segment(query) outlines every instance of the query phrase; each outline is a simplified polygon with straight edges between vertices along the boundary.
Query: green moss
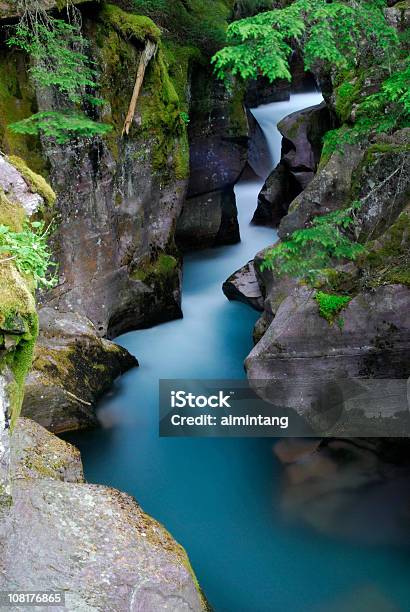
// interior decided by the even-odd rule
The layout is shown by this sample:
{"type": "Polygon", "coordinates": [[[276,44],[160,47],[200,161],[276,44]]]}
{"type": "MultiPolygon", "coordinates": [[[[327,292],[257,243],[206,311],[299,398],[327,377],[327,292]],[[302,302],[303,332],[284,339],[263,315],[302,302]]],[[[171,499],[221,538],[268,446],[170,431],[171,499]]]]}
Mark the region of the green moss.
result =
{"type": "Polygon", "coordinates": [[[183,180],[189,178],[189,170],[190,152],[188,138],[187,134],[185,132],[179,140],[176,150],[174,158],[174,175],[177,180],[183,180]]]}
{"type": "Polygon", "coordinates": [[[0,329],[14,334],[16,343],[14,348],[6,352],[0,363],[0,371],[6,366],[12,371],[14,380],[8,385],[11,409],[11,426],[13,427],[20,411],[23,398],[25,378],[31,366],[34,345],[38,332],[38,320],[36,312],[34,298],[25,279],[19,274],[12,261],[0,263],[0,329]]]}
{"type": "Polygon", "coordinates": [[[102,19],[107,21],[124,39],[132,41],[144,42],[145,40],[149,39],[155,42],[159,41],[161,34],[160,30],[150,18],[142,15],[137,15],[126,12],[116,6],[109,4],[105,4],[100,15],[102,19]]]}
{"type": "Polygon", "coordinates": [[[22,120],[37,111],[36,96],[28,78],[26,57],[21,53],[0,48],[0,142],[1,150],[7,154],[16,155],[25,160],[34,171],[47,177],[48,169],[42,153],[40,138],[13,133],[7,126],[11,123],[22,120]]]}
{"type": "Polygon", "coordinates": [[[410,287],[410,212],[407,210],[400,215],[396,221],[385,233],[380,239],[367,245],[368,249],[367,254],[358,260],[358,264],[362,272],[366,278],[367,285],[371,287],[376,287],[382,284],[403,284],[410,287]]]}
{"type": "Polygon", "coordinates": [[[32,171],[20,157],[12,155],[7,157],[8,161],[13,165],[14,165],[24,178],[32,191],[39,194],[43,198],[47,205],[51,207],[54,205],[56,198],[56,194],[46,180],[40,175],[32,171]]]}
{"type": "Polygon", "coordinates": [[[234,83],[228,108],[229,116],[229,135],[236,138],[238,135],[242,135],[246,136],[248,133],[248,126],[246,114],[244,106],[245,87],[244,84],[238,81],[234,83]]]}
{"type": "Polygon", "coordinates": [[[349,121],[354,103],[359,101],[363,85],[363,77],[355,77],[350,81],[345,81],[335,88],[335,108],[339,118],[343,123],[349,121]]]}
{"type": "Polygon", "coordinates": [[[162,46],[162,50],[164,55],[168,73],[179,99],[181,111],[185,112],[189,112],[189,77],[192,66],[194,62],[202,62],[202,55],[197,47],[181,45],[171,40],[165,40],[162,46]]]}
{"type": "MultiPolygon", "coordinates": [[[[152,172],[158,175],[163,183],[175,178],[186,179],[189,171],[189,151],[187,137],[187,127],[180,114],[188,111],[188,77],[191,59],[197,55],[194,49],[170,43],[164,46],[160,41],[157,54],[147,67],[142,88],[137,105],[135,120],[131,127],[130,137],[134,142],[140,137],[141,147],[141,162],[151,162],[152,172]],[[142,148],[149,150],[150,156],[143,154],[142,148]]],[[[121,148],[124,144],[121,133],[134,85],[141,47],[136,45],[107,19],[103,10],[101,21],[97,24],[96,41],[100,49],[103,68],[101,95],[110,103],[110,114],[103,117],[115,126],[115,130],[105,138],[115,158],[119,157],[121,148]]]]}
{"type": "Polygon", "coordinates": [[[181,118],[180,114],[182,110],[179,97],[173,82],[169,75],[166,59],[160,47],[155,61],[150,63],[146,75],[143,93],[140,98],[139,105],[141,116],[141,129],[147,138],[153,138],[152,159],[151,157],[153,171],[159,173],[165,178],[172,179],[177,173],[179,178],[186,178],[188,174],[187,127],[181,118]]]}
{"type": "Polygon", "coordinates": [[[0,191],[0,225],[4,225],[10,227],[14,231],[18,232],[22,230],[25,217],[25,212],[22,206],[16,203],[10,201],[1,188],[0,191]]]}
{"type": "MultiPolygon", "coordinates": [[[[341,311],[341,310],[347,306],[351,299],[349,296],[344,296],[335,294],[331,294],[320,291],[318,291],[314,297],[318,304],[319,310],[319,314],[330,323],[333,323],[335,321],[336,317],[341,311]]],[[[341,324],[341,320],[339,318],[338,322],[339,326],[341,324]]]]}
{"type": "Polygon", "coordinates": [[[344,125],[337,129],[330,130],[324,135],[323,140],[323,146],[319,163],[318,168],[318,172],[327,164],[333,154],[337,150],[343,156],[343,148],[342,144],[345,136],[349,129],[347,125],[344,125]]]}
{"type": "Polygon", "coordinates": [[[235,4],[235,0],[132,0],[136,12],[149,15],[164,29],[167,38],[174,40],[181,44],[187,44],[192,45],[200,49],[202,53],[209,57],[225,43],[225,32],[235,4]]]}
{"type": "Polygon", "coordinates": [[[161,279],[164,280],[171,276],[173,276],[178,265],[178,262],[176,258],[170,255],[163,253],[162,252],[155,261],[151,261],[147,263],[132,274],[132,278],[148,283],[153,280],[161,279]]]}

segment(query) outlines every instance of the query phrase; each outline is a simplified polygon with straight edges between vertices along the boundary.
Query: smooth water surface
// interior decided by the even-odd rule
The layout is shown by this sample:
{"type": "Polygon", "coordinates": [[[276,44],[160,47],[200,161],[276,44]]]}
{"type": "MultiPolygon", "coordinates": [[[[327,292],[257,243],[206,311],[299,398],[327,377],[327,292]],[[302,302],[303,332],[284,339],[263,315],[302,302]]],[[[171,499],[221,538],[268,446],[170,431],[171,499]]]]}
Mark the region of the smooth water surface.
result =
{"type": "MultiPolygon", "coordinates": [[[[236,189],[242,240],[241,244],[195,253],[184,258],[183,306],[184,318],[149,329],[125,334],[116,340],[139,358],[140,367],[121,377],[111,394],[101,403],[99,414],[103,427],[99,430],[71,435],[70,439],[81,449],[87,480],[120,488],[133,495],[147,512],[163,523],[186,549],[200,583],[216,612],[299,612],[339,610],[379,612],[406,610],[410,595],[408,558],[394,551],[342,543],[286,523],[279,512],[281,470],[272,453],[273,439],[158,439],[158,379],[163,378],[235,378],[244,376],[243,360],[252,347],[252,327],[258,315],[244,304],[226,301],[221,289],[223,281],[262,248],[275,241],[273,229],[249,226],[263,179],[241,182],[236,189]],[[363,601],[377,601],[372,610],[363,601]],[[353,607],[351,601],[359,603],[361,597],[362,607],[353,607]]],[[[272,167],[277,163],[280,153],[280,138],[275,126],[278,120],[291,112],[320,102],[320,94],[293,95],[290,101],[267,105],[255,110],[255,115],[269,140],[272,167]]]]}

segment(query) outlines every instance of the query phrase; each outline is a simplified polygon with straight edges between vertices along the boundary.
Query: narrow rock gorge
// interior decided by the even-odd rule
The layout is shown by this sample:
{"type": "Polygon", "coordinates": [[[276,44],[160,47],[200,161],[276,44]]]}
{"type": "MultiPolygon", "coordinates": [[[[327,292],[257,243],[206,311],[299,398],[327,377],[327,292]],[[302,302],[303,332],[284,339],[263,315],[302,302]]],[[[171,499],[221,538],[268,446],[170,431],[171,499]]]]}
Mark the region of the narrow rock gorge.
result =
{"type": "MultiPolygon", "coordinates": [[[[409,3],[389,1],[313,0],[12,0],[0,2],[0,510],[0,590],[6,592],[62,591],[67,611],[117,611],[316,612],[320,610],[405,610],[409,599],[409,504],[410,244],[409,3]],[[232,417],[240,401],[256,398],[252,413],[262,406],[292,423],[260,437],[245,428],[240,436],[230,430],[197,427],[163,435],[164,412],[164,381],[174,389],[192,388],[227,396],[232,417]]],[[[15,609],[29,608],[21,599],[15,609]]]]}

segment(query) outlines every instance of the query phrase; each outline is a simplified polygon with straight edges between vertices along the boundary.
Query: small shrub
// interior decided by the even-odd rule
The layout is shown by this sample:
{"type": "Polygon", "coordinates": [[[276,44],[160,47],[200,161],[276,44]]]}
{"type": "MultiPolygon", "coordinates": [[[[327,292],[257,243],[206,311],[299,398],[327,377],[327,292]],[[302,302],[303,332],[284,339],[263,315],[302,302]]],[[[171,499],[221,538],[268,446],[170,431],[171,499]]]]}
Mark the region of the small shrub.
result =
{"type": "Polygon", "coordinates": [[[52,262],[51,254],[48,247],[47,240],[51,228],[44,229],[44,222],[37,221],[35,222],[27,222],[24,226],[22,231],[18,232],[12,231],[7,225],[0,225],[0,263],[7,261],[14,261],[17,268],[23,275],[29,275],[34,281],[35,288],[51,288],[57,283],[55,274],[50,276],[50,269],[55,268],[56,264],[52,262]]]}
{"type": "Polygon", "coordinates": [[[352,240],[346,232],[354,222],[354,214],[359,206],[359,202],[354,202],[350,207],[317,217],[313,220],[310,227],[294,231],[289,239],[280,243],[266,254],[261,269],[271,269],[279,276],[287,275],[304,279],[313,285],[323,275],[326,268],[331,268],[334,260],[341,259],[355,260],[365,249],[363,245],[352,240]]]}
{"type": "Polygon", "coordinates": [[[70,112],[50,111],[37,113],[26,119],[13,123],[9,127],[14,133],[33,135],[42,134],[49,137],[54,137],[59,144],[63,144],[73,137],[86,137],[105,134],[113,128],[109,125],[98,123],[87,117],[79,108],[88,106],[95,107],[102,105],[104,101],[89,92],[97,89],[97,74],[94,63],[88,58],[88,44],[82,35],[79,23],[70,23],[50,17],[45,11],[27,9],[22,19],[13,30],[13,35],[6,41],[9,46],[18,48],[26,52],[32,60],[30,75],[37,87],[50,88],[59,93],[63,101],[63,106],[73,106],[77,109],[70,112]]]}

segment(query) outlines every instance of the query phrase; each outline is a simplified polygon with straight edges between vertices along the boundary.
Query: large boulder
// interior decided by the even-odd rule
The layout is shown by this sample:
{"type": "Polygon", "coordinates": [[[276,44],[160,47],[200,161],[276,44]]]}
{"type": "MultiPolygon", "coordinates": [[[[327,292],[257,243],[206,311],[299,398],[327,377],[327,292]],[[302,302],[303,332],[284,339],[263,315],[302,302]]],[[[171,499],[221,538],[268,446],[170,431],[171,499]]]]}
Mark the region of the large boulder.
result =
{"type": "Polygon", "coordinates": [[[267,179],[258,197],[258,205],[252,221],[257,224],[277,226],[282,218],[286,215],[290,204],[311,182],[317,169],[322,149],[322,139],[325,133],[335,125],[334,117],[325,104],[325,102],[291,114],[280,121],[278,127],[283,137],[281,159],[280,163],[271,173],[267,179]]]}
{"type": "Polygon", "coordinates": [[[207,608],[184,550],[160,524],[146,514],[130,496],[107,487],[85,484],[82,479],[81,462],[77,451],[30,421],[21,419],[12,440],[12,488],[13,502],[0,524],[1,590],[61,590],[65,593],[67,609],[91,612],[113,610],[117,612],[158,612],[162,610],[203,611],[207,608]]]}
{"type": "Polygon", "coordinates": [[[248,356],[245,363],[248,376],[260,395],[275,405],[289,407],[307,419],[315,429],[319,424],[319,432],[337,431],[352,435],[359,431],[365,431],[364,435],[371,435],[374,426],[379,436],[382,426],[386,435],[404,409],[401,395],[410,372],[410,289],[402,285],[381,285],[373,290],[359,293],[339,315],[339,324],[331,324],[318,314],[318,306],[312,290],[302,286],[297,288],[280,304],[275,317],[264,335],[248,356]],[[373,379],[397,379],[397,402],[386,396],[391,390],[386,381],[379,383],[379,397],[375,399],[372,393],[377,386],[373,379]],[[349,402],[350,398],[361,397],[362,390],[367,399],[349,402]],[[323,416],[324,425],[319,422],[323,416]]]}
{"type": "Polygon", "coordinates": [[[326,104],[322,103],[291,114],[279,121],[278,128],[283,137],[282,146],[282,160],[298,184],[303,190],[312,179],[321,156],[323,135],[334,126],[334,119],[326,104]]]}
{"type": "Polygon", "coordinates": [[[137,360],[125,349],[108,340],[100,338],[91,322],[77,313],[61,313],[49,308],[43,308],[40,312],[40,332],[35,348],[32,368],[26,380],[22,415],[31,418],[53,432],[60,432],[76,429],[81,429],[96,425],[95,404],[98,399],[119,375],[138,364],[137,360]]]}
{"type": "Polygon", "coordinates": [[[305,226],[315,217],[344,207],[356,199],[360,204],[360,210],[357,214],[365,235],[376,235],[381,233],[388,225],[392,223],[408,201],[410,190],[410,157],[409,153],[410,141],[410,128],[405,128],[389,136],[379,136],[376,142],[368,145],[365,149],[357,145],[345,145],[343,149],[336,149],[308,186],[290,205],[288,214],[281,221],[278,232],[281,239],[286,239],[292,232],[305,226]]]}
{"type": "Polygon", "coordinates": [[[288,214],[282,219],[278,231],[280,238],[285,239],[295,230],[303,228],[315,215],[324,214],[343,207],[349,203],[350,198],[353,174],[362,160],[364,154],[362,150],[355,146],[347,145],[343,152],[335,151],[325,166],[318,172],[310,183],[290,205],[288,214]]]}

